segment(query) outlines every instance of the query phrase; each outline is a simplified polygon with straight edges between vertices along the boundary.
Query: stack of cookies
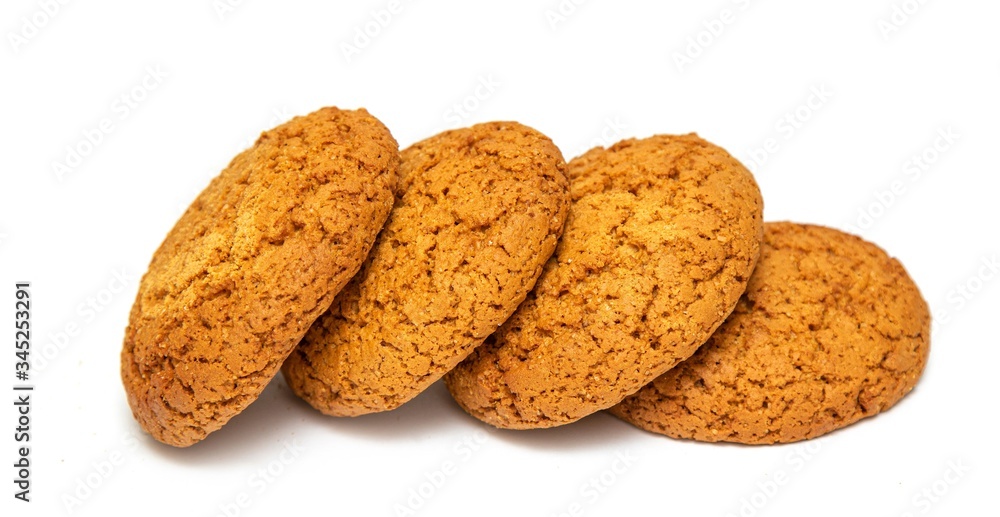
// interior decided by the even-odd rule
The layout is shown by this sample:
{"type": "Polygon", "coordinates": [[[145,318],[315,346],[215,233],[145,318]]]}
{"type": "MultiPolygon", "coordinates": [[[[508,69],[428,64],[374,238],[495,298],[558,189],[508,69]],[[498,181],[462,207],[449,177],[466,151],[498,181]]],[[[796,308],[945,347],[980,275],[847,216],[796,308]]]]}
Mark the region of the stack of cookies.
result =
{"type": "Polygon", "coordinates": [[[762,197],[752,174],[726,151],[693,135],[651,137],[591,150],[567,164],[549,137],[516,122],[497,122],[444,132],[401,151],[387,128],[367,112],[325,108],[265,132],[200,194],[155,252],[132,309],[122,351],[122,377],[133,414],[143,428],[162,443],[183,447],[199,442],[253,402],[280,369],[293,392],[325,415],[354,416],[395,409],[443,377],[455,401],[472,416],[502,429],[530,429],[565,425],[602,410],[649,431],[679,438],[767,445],[813,438],[890,408],[915,386],[928,357],[930,316],[926,303],[902,266],[873,244],[829,228],[791,223],[764,223],[762,197]]]}

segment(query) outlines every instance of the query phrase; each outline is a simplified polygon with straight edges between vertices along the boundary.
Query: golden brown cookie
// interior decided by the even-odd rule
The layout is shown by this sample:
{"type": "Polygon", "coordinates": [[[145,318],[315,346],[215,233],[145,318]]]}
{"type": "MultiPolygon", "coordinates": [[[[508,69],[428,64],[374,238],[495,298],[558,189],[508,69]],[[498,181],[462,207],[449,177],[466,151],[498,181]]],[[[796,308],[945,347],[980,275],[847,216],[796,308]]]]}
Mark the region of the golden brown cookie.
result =
{"type": "Polygon", "coordinates": [[[449,389],[458,403],[472,415],[497,427],[525,429],[563,425],[613,405],[692,354],[734,309],[757,259],[762,230],[762,199],[751,173],[728,153],[692,134],[623,141],[608,149],[597,148],[570,162],[568,169],[573,203],[563,236],[536,287],[509,321],[445,378],[449,389]]]}
{"type": "Polygon", "coordinates": [[[417,395],[461,361],[509,316],[530,291],[556,246],[570,203],[562,154],[547,137],[528,127],[512,122],[496,122],[446,132],[413,145],[402,153],[400,197],[361,272],[336,299],[329,312],[318,320],[282,368],[291,390],[323,413],[338,416],[351,416],[393,409],[417,395]]]}
{"type": "Polygon", "coordinates": [[[737,308],[708,342],[692,357],[610,410],[613,414],[641,428],[677,438],[757,444],[785,443],[816,437],[888,409],[913,389],[926,363],[929,350],[930,315],[925,301],[901,264],[871,243],[829,228],[788,223],[768,223],[759,263],[737,308]]]}
{"type": "Polygon", "coordinates": [[[154,255],[131,312],[121,357],[122,378],[135,419],[158,441],[181,447],[192,445],[220,427],[255,400],[306,331],[360,267],[391,208],[399,161],[398,146],[388,130],[365,110],[351,111],[325,108],[263,133],[251,148],[238,155],[189,207],[154,255]]]}

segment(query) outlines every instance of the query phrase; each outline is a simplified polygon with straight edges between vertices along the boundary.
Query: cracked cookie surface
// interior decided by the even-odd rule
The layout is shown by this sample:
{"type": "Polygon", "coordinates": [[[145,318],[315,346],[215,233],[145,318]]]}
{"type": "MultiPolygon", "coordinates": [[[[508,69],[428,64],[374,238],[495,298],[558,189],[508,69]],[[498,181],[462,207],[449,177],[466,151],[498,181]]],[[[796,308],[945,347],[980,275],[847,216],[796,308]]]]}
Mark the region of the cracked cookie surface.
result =
{"type": "Polygon", "coordinates": [[[281,369],[291,389],[316,409],[333,416],[351,416],[390,410],[410,400],[455,366],[510,316],[534,285],[561,234],[569,204],[564,158],[549,138],[530,128],[514,122],[494,122],[448,131],[417,143],[402,152],[399,198],[364,267],[311,329],[281,369]]]}
{"type": "Polygon", "coordinates": [[[133,414],[143,428],[161,442],[180,447],[192,445],[220,427],[255,400],[308,329],[360,267],[392,207],[399,159],[398,146],[387,128],[366,112],[324,108],[263,133],[252,147],[235,157],[196,199],[172,229],[154,255],[132,308],[121,354],[121,376],[133,414]]]}
{"type": "Polygon", "coordinates": [[[762,229],[762,199],[751,173],[728,153],[692,134],[681,136],[662,135],[640,140],[626,140],[607,149],[595,148],[568,164],[572,204],[562,239],[532,293],[504,325],[445,378],[454,399],[470,414],[496,427],[522,429],[562,425],[613,405],[691,355],[729,315],[744,290],[758,255],[762,229]]]}
{"type": "Polygon", "coordinates": [[[611,413],[643,429],[677,438],[757,444],[784,443],[816,437],[888,409],[914,388],[924,368],[929,351],[930,317],[927,305],[902,265],[875,245],[833,229],[789,223],[767,223],[759,262],[747,289],[732,315],[695,355],[611,409],[611,413]]]}

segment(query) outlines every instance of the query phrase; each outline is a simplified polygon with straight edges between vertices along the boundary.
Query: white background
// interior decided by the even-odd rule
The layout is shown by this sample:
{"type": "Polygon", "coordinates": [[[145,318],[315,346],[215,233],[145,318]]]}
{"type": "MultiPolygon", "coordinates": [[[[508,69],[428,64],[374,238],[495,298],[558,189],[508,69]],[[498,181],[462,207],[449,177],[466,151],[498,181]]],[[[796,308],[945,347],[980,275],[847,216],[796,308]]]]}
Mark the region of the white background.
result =
{"type": "MultiPolygon", "coordinates": [[[[1000,453],[996,440],[997,310],[1000,304],[1000,276],[981,265],[1000,254],[997,164],[1000,64],[997,2],[928,0],[886,29],[898,0],[649,2],[594,0],[577,5],[550,1],[408,1],[347,59],[343,50],[389,1],[329,2],[202,1],[190,2],[72,1],[44,15],[46,0],[5,1],[0,8],[0,142],[2,170],[0,217],[4,327],[13,333],[15,280],[31,280],[34,351],[30,505],[13,500],[14,408],[8,401],[0,424],[4,515],[214,515],[223,514],[396,515],[413,502],[421,515],[711,515],[814,515],[995,515],[1000,453]],[[199,190],[263,129],[325,105],[367,108],[389,126],[403,147],[448,127],[499,119],[519,120],[547,133],[570,158],[603,139],[696,131],[752,166],[764,195],[767,219],[818,223],[857,231],[903,261],[936,314],[930,363],[917,389],[890,412],[802,446],[745,447],[677,441],[642,432],[601,413],[561,429],[496,433],[460,411],[440,384],[397,411],[353,419],[326,418],[296,399],[279,378],[251,408],[197,446],[176,450],[153,441],[133,422],[119,379],[119,350],[138,279],[158,244],[199,190]],[[408,500],[430,477],[439,482],[425,501],[408,500]],[[88,154],[65,170],[69,146],[88,154]],[[88,147],[86,138],[106,120],[99,144],[88,147]],[[925,153],[932,162],[925,170],[910,160],[925,153]],[[456,473],[436,475],[446,460],[456,473]]],[[[13,349],[7,340],[0,371],[5,392],[13,383],[13,349]]]]}

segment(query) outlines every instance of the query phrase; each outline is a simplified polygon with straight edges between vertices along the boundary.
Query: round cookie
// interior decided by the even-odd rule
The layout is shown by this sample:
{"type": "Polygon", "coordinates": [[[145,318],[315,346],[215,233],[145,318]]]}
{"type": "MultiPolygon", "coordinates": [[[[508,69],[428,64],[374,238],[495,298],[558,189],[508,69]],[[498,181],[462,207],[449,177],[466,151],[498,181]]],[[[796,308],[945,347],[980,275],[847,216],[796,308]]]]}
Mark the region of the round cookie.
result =
{"type": "Polygon", "coordinates": [[[568,165],[572,203],[564,234],[536,287],[508,322],[445,378],[455,400],[470,414],[496,427],[520,429],[550,427],[568,423],[614,405],[690,355],[702,344],[733,309],[757,260],[762,230],[762,199],[751,173],[728,153],[692,134],[623,141],[608,149],[595,148],[568,165]]]}
{"type": "Polygon", "coordinates": [[[413,145],[402,152],[399,199],[361,272],[336,299],[329,312],[318,319],[294,353],[286,361],[282,369],[291,390],[321,412],[336,416],[352,416],[393,409],[411,399],[455,366],[511,315],[529,292],[555,248],[568,211],[569,201],[563,156],[550,139],[530,128],[513,122],[495,122],[446,132],[413,145]]]}
{"type": "Polygon", "coordinates": [[[398,146],[386,127],[367,112],[325,108],[264,132],[252,147],[235,157],[186,210],[154,255],[132,308],[121,354],[121,376],[133,414],[143,428],[162,443],[182,447],[192,445],[220,427],[255,400],[308,329],[360,267],[392,207],[399,160],[398,146]]]}
{"type": "Polygon", "coordinates": [[[902,265],[873,244],[829,228],[788,223],[768,223],[759,263],[734,313],[696,354],[610,410],[612,414],[641,428],[676,438],[756,444],[786,443],[816,437],[888,409],[913,389],[926,363],[929,350],[930,318],[928,307],[902,265]]]}

